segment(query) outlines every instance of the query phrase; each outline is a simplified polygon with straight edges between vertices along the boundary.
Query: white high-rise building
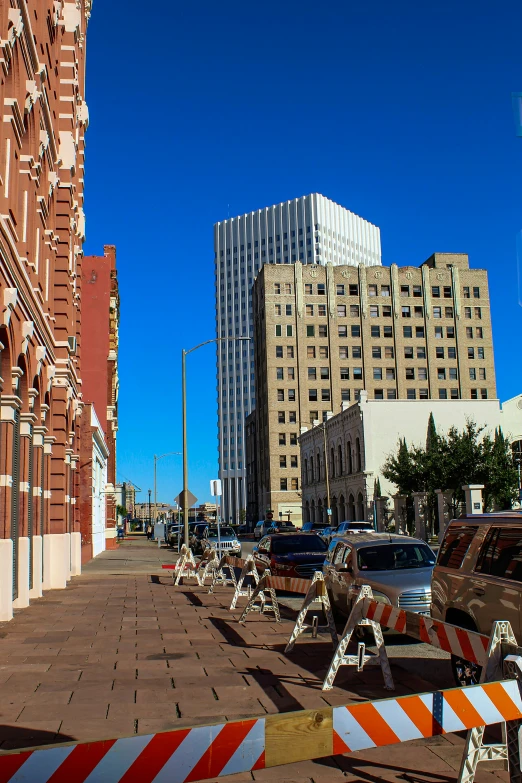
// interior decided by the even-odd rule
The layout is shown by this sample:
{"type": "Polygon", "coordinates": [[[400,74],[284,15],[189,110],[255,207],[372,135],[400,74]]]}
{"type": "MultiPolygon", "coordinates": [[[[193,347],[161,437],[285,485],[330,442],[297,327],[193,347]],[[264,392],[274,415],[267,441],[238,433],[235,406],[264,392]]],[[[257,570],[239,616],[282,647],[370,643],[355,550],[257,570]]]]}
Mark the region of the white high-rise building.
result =
{"type": "MultiPolygon", "coordinates": [[[[251,290],[255,277],[264,263],[290,264],[299,261],[309,264],[381,265],[380,229],[320,194],[312,194],[217,223],[214,228],[216,311],[216,336],[222,338],[253,337],[251,290]]],[[[217,343],[218,442],[219,458],[219,475],[223,486],[222,512],[224,521],[238,521],[241,509],[246,509],[245,450],[244,421],[255,405],[253,341],[225,339],[217,343]]]]}

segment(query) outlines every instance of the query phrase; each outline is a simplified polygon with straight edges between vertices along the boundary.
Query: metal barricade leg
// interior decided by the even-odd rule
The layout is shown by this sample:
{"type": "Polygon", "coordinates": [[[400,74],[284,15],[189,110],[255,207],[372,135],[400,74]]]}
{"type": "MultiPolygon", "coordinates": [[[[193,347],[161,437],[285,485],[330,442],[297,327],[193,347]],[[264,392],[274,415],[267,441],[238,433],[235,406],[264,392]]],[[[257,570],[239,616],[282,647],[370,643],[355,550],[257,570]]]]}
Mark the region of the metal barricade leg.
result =
{"type": "MultiPolygon", "coordinates": [[[[334,649],[337,647],[338,639],[335,623],[322,573],[316,571],[311,585],[306,595],[302,606],[300,610],[289,640],[285,649],[285,653],[292,651],[299,635],[311,627],[305,623],[306,616],[312,603],[317,601],[320,603],[326,619],[326,629],[330,632],[334,649]]],[[[316,636],[318,631],[323,629],[318,627],[317,621],[315,624],[315,636],[312,633],[313,639],[316,636]]]]}

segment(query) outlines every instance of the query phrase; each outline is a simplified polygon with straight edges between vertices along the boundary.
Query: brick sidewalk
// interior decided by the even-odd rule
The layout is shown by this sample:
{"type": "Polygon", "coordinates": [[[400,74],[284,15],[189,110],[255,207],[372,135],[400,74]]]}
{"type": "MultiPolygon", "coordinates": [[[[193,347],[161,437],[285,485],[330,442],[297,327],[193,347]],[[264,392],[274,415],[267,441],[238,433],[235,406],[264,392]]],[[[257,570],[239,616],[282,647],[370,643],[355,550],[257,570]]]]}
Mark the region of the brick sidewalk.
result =
{"type": "MultiPolygon", "coordinates": [[[[351,701],[387,697],[379,668],[359,673],[342,668],[333,691],[321,692],[321,683],[332,654],[330,643],[320,639],[297,642],[294,652],[287,656],[282,653],[294,622],[289,615],[280,625],[265,617],[250,614],[245,627],[238,624],[239,611],[227,612],[232,590],[219,588],[213,596],[197,586],[173,587],[170,577],[142,574],[113,575],[105,573],[104,558],[95,560],[86,574],[74,579],[66,590],[49,592],[10,622],[0,624],[0,643],[3,654],[0,667],[0,751],[63,741],[111,738],[162,731],[194,724],[302,709],[318,709],[351,701]]],[[[271,780],[323,783],[336,780],[375,782],[379,780],[419,783],[448,783],[455,780],[462,749],[462,739],[453,734],[370,751],[228,777],[222,781],[271,780]]],[[[397,666],[393,668],[397,695],[431,690],[430,682],[397,666]]],[[[142,562],[146,543],[126,543],[127,559],[142,562]]],[[[483,764],[476,781],[508,780],[505,772],[484,772],[483,764]]]]}

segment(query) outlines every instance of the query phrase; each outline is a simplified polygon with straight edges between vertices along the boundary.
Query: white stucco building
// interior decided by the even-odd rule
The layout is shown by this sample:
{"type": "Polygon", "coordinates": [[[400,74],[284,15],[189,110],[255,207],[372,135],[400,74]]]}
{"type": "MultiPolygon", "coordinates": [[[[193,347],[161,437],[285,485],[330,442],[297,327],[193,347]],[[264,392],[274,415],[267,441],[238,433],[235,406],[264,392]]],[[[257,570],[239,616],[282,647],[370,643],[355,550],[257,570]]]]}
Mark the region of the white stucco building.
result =
{"type": "MultiPolygon", "coordinates": [[[[409,445],[425,446],[429,416],[432,411],[438,433],[446,433],[453,426],[463,430],[467,419],[472,419],[479,425],[484,425],[493,436],[495,428],[501,426],[504,434],[513,440],[522,442],[522,395],[508,401],[501,406],[498,400],[369,400],[366,392],[362,392],[359,401],[328,419],[325,425],[330,504],[332,511],[331,523],[335,525],[342,521],[369,519],[373,513],[374,480],[379,479],[382,495],[392,496],[398,489],[383,477],[381,470],[387,456],[396,452],[400,438],[405,438],[409,445]]],[[[327,495],[324,453],[324,434],[322,424],[307,430],[302,429],[300,438],[301,456],[303,521],[321,521],[326,519],[327,495]]]]}
{"type": "MultiPolygon", "coordinates": [[[[251,289],[255,278],[263,264],[290,264],[300,261],[304,264],[341,264],[374,266],[381,265],[380,229],[324,196],[316,193],[225,220],[214,225],[216,314],[216,336],[220,338],[253,337],[251,289]]],[[[217,344],[217,386],[219,474],[223,489],[223,517],[226,522],[238,520],[240,509],[246,509],[246,462],[244,420],[255,406],[253,341],[224,340],[217,344]]]]}

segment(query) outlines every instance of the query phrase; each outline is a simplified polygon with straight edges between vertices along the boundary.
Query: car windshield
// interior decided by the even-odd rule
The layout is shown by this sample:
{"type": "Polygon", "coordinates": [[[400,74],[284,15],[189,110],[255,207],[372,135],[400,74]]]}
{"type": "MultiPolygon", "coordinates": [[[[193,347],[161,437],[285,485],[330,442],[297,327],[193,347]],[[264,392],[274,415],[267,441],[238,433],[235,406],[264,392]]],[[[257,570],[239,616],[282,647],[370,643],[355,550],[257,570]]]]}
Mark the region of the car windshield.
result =
{"type": "Polygon", "coordinates": [[[373,526],[369,523],[361,522],[353,522],[349,523],[344,523],[342,527],[345,530],[355,529],[360,530],[374,530],[373,526]]]}
{"type": "MultiPolygon", "coordinates": [[[[235,537],[235,532],[231,527],[225,526],[221,526],[220,532],[221,538],[228,537],[235,537]]],[[[208,533],[208,538],[218,538],[218,532],[217,528],[209,528],[208,533]]]]}
{"type": "Polygon", "coordinates": [[[300,536],[286,536],[280,539],[278,538],[272,539],[272,553],[282,555],[298,553],[321,553],[327,551],[327,546],[323,540],[317,536],[311,535],[304,535],[300,536]]]}
{"type": "Polygon", "coordinates": [[[384,571],[428,567],[433,566],[435,562],[435,556],[427,545],[409,543],[407,544],[394,544],[363,547],[357,551],[357,558],[358,566],[361,571],[384,571]]]}

